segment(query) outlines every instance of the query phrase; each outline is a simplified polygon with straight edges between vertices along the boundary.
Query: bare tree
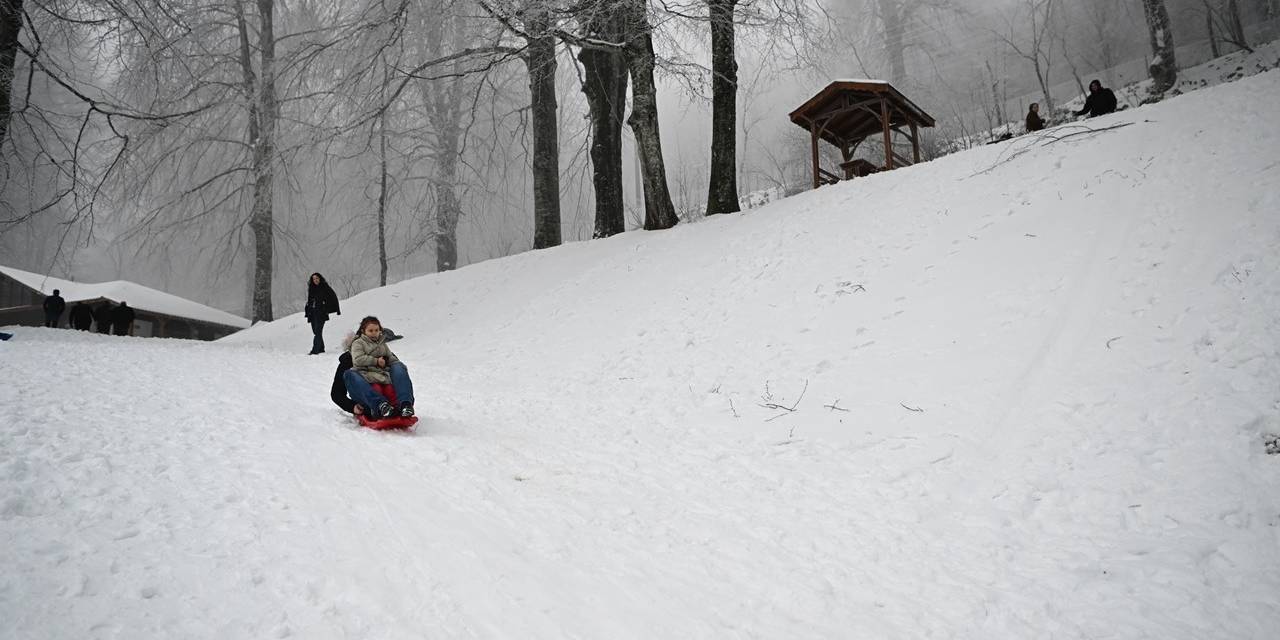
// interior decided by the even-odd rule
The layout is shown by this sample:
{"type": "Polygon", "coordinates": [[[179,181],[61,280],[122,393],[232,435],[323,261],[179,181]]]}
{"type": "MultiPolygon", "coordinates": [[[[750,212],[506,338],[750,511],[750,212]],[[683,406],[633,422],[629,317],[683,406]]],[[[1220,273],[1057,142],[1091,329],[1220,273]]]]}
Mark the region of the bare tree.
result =
{"type": "Polygon", "coordinates": [[[738,0],[708,0],[711,34],[712,112],[711,162],[706,215],[739,212],[736,158],[736,134],[738,67],[735,57],[735,34],[734,11],[738,0]]]}
{"type": "Polygon", "coordinates": [[[583,68],[582,89],[587,99],[592,130],[590,153],[595,200],[595,227],[593,237],[599,238],[611,236],[625,231],[622,164],[622,127],[627,85],[628,67],[618,44],[625,40],[627,22],[613,3],[600,0],[581,6],[579,17],[583,38],[578,58],[583,68]]]}
{"type": "Polygon", "coordinates": [[[558,246],[562,241],[560,202],[559,141],[559,120],[556,90],[557,61],[556,56],[556,34],[561,31],[551,5],[537,0],[520,2],[513,6],[493,4],[480,0],[481,7],[506,28],[524,41],[522,56],[528,75],[533,146],[531,167],[533,181],[534,249],[558,246]]]}
{"type": "Polygon", "coordinates": [[[1052,41],[1053,33],[1051,25],[1056,16],[1055,0],[1023,0],[1007,23],[1008,34],[1000,33],[995,35],[1020,57],[1030,62],[1040,87],[1047,112],[1052,112],[1055,104],[1052,96],[1050,74],[1052,66],[1052,41]],[[1026,21],[1024,37],[1019,37],[1015,34],[1024,28],[1024,25],[1014,24],[1020,18],[1026,21]]]}
{"type": "Polygon", "coordinates": [[[1218,42],[1219,38],[1228,43],[1246,51],[1252,53],[1253,49],[1248,42],[1244,29],[1239,6],[1237,0],[1202,0],[1208,34],[1214,58],[1219,55],[1218,42]]]}
{"type": "Polygon", "coordinates": [[[11,93],[13,85],[15,62],[23,20],[23,0],[0,0],[0,144],[2,146],[7,136],[8,126],[10,117],[11,93]]]}
{"type": "Polygon", "coordinates": [[[655,59],[647,3],[643,0],[624,0],[620,8],[626,17],[626,44],[624,52],[632,82],[632,111],[627,120],[635,136],[643,178],[646,216],[644,228],[648,230],[665,229],[675,226],[679,221],[672,203],[667,180],[659,130],[657,103],[657,93],[654,76],[655,59]]]}
{"type": "Polygon", "coordinates": [[[233,0],[240,43],[240,60],[244,75],[245,93],[249,97],[248,144],[252,152],[253,203],[249,224],[254,240],[253,320],[273,321],[272,297],[273,249],[273,218],[274,176],[276,123],[280,115],[276,98],[274,0],[256,0],[258,17],[257,42],[257,74],[251,50],[250,35],[241,0],[233,0]]]}
{"type": "Polygon", "coordinates": [[[1174,86],[1177,76],[1177,67],[1175,53],[1175,46],[1168,12],[1165,6],[1164,0],[1141,0],[1150,36],[1150,40],[1153,57],[1149,64],[1149,72],[1153,81],[1152,94],[1162,94],[1174,86]]]}
{"type": "Polygon", "coordinates": [[[529,35],[524,60],[528,69],[532,118],[533,154],[532,166],[534,199],[534,249],[540,249],[559,245],[562,241],[560,206],[559,141],[558,107],[556,93],[556,45],[552,30],[552,18],[550,9],[544,6],[531,8],[529,16],[529,35]]]}

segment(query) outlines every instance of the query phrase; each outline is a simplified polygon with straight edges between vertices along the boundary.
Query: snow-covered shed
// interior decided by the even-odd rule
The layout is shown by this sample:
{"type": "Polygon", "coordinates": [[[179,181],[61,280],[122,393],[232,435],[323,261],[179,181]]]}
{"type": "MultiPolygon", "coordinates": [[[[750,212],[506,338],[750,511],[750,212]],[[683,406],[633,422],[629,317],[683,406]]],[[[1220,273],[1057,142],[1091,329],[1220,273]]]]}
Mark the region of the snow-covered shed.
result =
{"type": "Polygon", "coordinates": [[[214,340],[251,326],[250,320],[190,300],[131,282],[121,280],[99,283],[82,283],[43,275],[0,265],[0,325],[44,326],[43,300],[57,288],[68,305],[60,324],[68,327],[70,310],[79,301],[95,307],[105,301],[114,306],[124,302],[135,310],[135,319],[132,334],[136,336],[214,340]]]}

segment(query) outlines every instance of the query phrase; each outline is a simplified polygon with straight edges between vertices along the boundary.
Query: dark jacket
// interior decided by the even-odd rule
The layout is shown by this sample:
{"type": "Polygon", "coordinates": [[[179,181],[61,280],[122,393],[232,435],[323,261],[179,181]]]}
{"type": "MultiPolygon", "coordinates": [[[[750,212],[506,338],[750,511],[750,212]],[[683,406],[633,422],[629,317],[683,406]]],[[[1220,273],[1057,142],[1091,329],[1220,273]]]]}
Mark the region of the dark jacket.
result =
{"type": "Polygon", "coordinates": [[[343,352],[339,358],[339,363],[334,378],[331,390],[331,398],[335,404],[348,413],[354,413],[354,408],[356,404],[349,396],[343,377],[344,373],[348,370],[352,368],[352,357],[350,352],[343,352]]]}
{"type": "Polygon", "coordinates": [[[112,324],[115,335],[130,335],[135,315],[134,310],[123,302],[112,311],[111,316],[112,324]]]}
{"type": "Polygon", "coordinates": [[[92,326],[94,319],[93,312],[89,305],[80,302],[73,306],[70,316],[70,321],[73,327],[79,330],[89,330],[92,326]]]}
{"type": "Polygon", "coordinates": [[[1117,99],[1113,91],[1108,88],[1103,88],[1089,94],[1083,107],[1080,111],[1074,113],[1078,116],[1088,114],[1090,118],[1114,112],[1117,108],[1117,99]]]}
{"type": "Polygon", "coordinates": [[[47,296],[43,302],[43,309],[48,314],[61,316],[65,309],[65,300],[58,294],[47,296]]]}
{"type": "Polygon", "coordinates": [[[93,310],[93,316],[100,333],[109,333],[111,323],[113,308],[109,302],[104,301],[93,310]]]}
{"type": "Polygon", "coordinates": [[[328,321],[330,312],[340,315],[339,301],[336,293],[320,275],[320,283],[317,285],[308,280],[308,297],[305,309],[305,317],[312,322],[328,321]]]}
{"type": "Polygon", "coordinates": [[[1039,131],[1045,128],[1045,123],[1038,113],[1030,111],[1028,111],[1025,123],[1026,131],[1029,132],[1039,131]]]}

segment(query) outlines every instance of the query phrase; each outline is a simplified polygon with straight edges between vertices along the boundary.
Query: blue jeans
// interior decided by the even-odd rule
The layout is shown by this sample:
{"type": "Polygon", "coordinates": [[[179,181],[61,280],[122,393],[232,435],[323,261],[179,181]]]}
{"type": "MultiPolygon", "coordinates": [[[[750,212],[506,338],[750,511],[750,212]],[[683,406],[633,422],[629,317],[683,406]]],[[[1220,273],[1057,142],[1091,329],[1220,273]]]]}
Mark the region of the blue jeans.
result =
{"type": "Polygon", "coordinates": [[[326,321],[324,320],[311,320],[310,322],[313,332],[313,344],[311,354],[316,354],[323,353],[325,349],[323,338],[323,327],[326,321]]]}
{"type": "MultiPolygon", "coordinates": [[[[387,402],[388,399],[376,391],[355,368],[346,371],[343,375],[344,382],[351,398],[365,407],[371,415],[382,402],[387,402]]],[[[388,369],[392,380],[392,385],[395,390],[398,402],[402,405],[407,404],[414,405],[413,387],[406,367],[402,362],[391,363],[388,369]]]]}

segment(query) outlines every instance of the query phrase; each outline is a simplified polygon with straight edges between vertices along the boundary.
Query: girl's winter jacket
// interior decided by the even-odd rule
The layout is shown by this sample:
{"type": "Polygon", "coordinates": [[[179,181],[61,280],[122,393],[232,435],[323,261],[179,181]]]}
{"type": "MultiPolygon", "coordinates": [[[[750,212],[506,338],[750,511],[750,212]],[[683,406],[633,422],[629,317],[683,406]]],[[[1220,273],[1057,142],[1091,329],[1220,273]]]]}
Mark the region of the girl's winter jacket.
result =
{"type": "Polygon", "coordinates": [[[350,352],[353,366],[369,384],[391,384],[391,379],[388,370],[377,366],[377,359],[381,357],[385,358],[388,367],[399,360],[386,345],[384,336],[380,336],[376,341],[364,335],[360,335],[351,344],[350,352]]]}

